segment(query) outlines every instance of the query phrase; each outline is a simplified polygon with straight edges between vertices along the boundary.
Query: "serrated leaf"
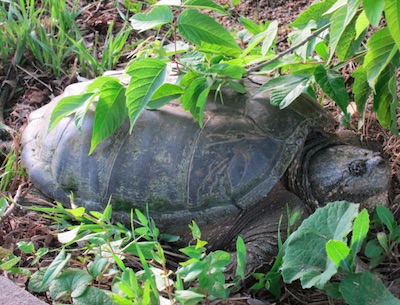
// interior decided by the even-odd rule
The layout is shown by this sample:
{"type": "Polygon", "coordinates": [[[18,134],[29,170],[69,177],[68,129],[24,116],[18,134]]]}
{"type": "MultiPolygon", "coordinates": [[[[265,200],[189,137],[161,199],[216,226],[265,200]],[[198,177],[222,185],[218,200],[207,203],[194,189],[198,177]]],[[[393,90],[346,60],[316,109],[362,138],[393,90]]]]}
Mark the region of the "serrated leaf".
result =
{"type": "Polygon", "coordinates": [[[84,94],[68,96],[65,97],[60,100],[52,111],[50,119],[49,126],[50,131],[65,117],[70,115],[77,111],[85,102],[93,96],[93,93],[84,93],[84,94]]]}
{"type": "Polygon", "coordinates": [[[360,251],[362,244],[366,237],[369,229],[369,215],[367,210],[363,209],[357,217],[354,223],[353,227],[353,231],[350,245],[351,249],[352,257],[355,258],[356,254],[360,251]]]}
{"type": "Polygon", "coordinates": [[[305,91],[308,86],[310,79],[310,75],[294,74],[290,75],[286,75],[272,79],[270,80],[261,87],[259,91],[270,91],[271,93],[270,101],[272,105],[278,106],[282,109],[290,105],[299,95],[305,91]]]}
{"type": "Polygon", "coordinates": [[[189,0],[184,2],[183,7],[187,7],[203,9],[207,9],[219,12],[226,15],[227,13],[225,9],[221,6],[217,4],[211,0],[189,0]]]}
{"type": "Polygon", "coordinates": [[[141,32],[151,29],[157,28],[165,24],[173,21],[173,15],[171,10],[168,6],[162,5],[158,5],[153,8],[149,13],[139,13],[130,18],[131,25],[133,29],[138,30],[141,32]]]}
{"type": "Polygon", "coordinates": [[[359,37],[356,39],[357,34],[356,29],[356,23],[359,18],[353,18],[351,22],[347,25],[341,36],[336,50],[338,59],[342,61],[348,61],[352,57],[353,57],[358,50],[366,35],[367,31],[365,30],[357,36],[359,37]]]}
{"type": "Polygon", "coordinates": [[[365,57],[364,63],[363,65],[368,77],[368,82],[371,88],[375,91],[375,87],[377,80],[382,72],[389,63],[396,53],[398,49],[387,27],[386,27],[374,33],[370,38],[367,43],[367,48],[369,49],[365,57]]]}
{"type": "MultiPolygon", "coordinates": [[[[327,23],[329,19],[329,16],[323,14],[331,7],[338,0],[327,0],[325,1],[324,1],[312,4],[309,8],[300,14],[293,23],[289,24],[289,26],[295,27],[299,29],[303,29],[311,20],[317,21],[326,20],[327,23]]],[[[324,24],[318,23],[319,26],[322,26],[324,24]]]]}
{"type": "Polygon", "coordinates": [[[127,69],[126,73],[132,77],[126,91],[126,103],[131,124],[130,132],[132,130],[133,126],[143,110],[144,110],[147,104],[151,99],[154,93],[164,82],[168,74],[165,62],[155,59],[148,58],[140,60],[134,61],[127,69]]]}
{"type": "Polygon", "coordinates": [[[197,45],[204,43],[214,46],[218,46],[227,48],[236,54],[239,55],[241,51],[235,40],[229,31],[228,31],[220,24],[212,18],[206,15],[200,13],[192,9],[188,9],[181,13],[178,18],[178,29],[181,35],[187,40],[197,45]]]}
{"type": "Polygon", "coordinates": [[[400,1],[396,0],[385,0],[384,11],[385,9],[385,17],[389,30],[392,35],[393,38],[396,43],[398,49],[400,49],[400,34],[399,36],[400,30],[400,1]]]}
{"type": "Polygon", "coordinates": [[[184,90],[179,86],[167,83],[165,83],[156,90],[151,99],[146,106],[146,108],[151,109],[156,109],[160,108],[170,102],[174,100],[179,98],[184,92],[184,90]]]}
{"type": "Polygon", "coordinates": [[[376,27],[378,26],[381,19],[383,10],[384,8],[385,0],[363,0],[365,13],[369,21],[372,25],[376,27]]]}
{"type": "Polygon", "coordinates": [[[364,271],[363,273],[356,273],[350,274],[343,279],[339,285],[339,289],[343,296],[346,302],[350,305],[399,305],[400,301],[394,297],[381,281],[378,276],[373,274],[368,271],[364,271]]]}
{"type": "Polygon", "coordinates": [[[101,90],[98,102],[97,102],[93,127],[93,131],[91,141],[91,147],[88,155],[90,155],[100,143],[110,136],[119,127],[120,127],[125,120],[127,115],[126,101],[125,92],[126,90],[122,84],[116,80],[105,82],[101,87],[101,90]]]}
{"type": "Polygon", "coordinates": [[[78,297],[83,294],[89,285],[91,284],[92,278],[86,271],[77,269],[68,269],[58,276],[56,280],[52,281],[49,287],[50,297],[55,300],[69,296],[73,297],[78,297]]]}
{"type": "Polygon", "coordinates": [[[365,13],[365,10],[363,10],[357,18],[355,28],[356,32],[356,36],[355,39],[359,39],[358,38],[364,31],[368,29],[370,23],[365,13]]]}
{"type": "Polygon", "coordinates": [[[283,263],[281,268],[284,281],[288,283],[300,278],[303,288],[309,288],[313,286],[321,289],[337,271],[337,267],[330,259],[329,261],[325,250],[327,241],[332,239],[346,242],[346,239],[352,227],[352,222],[358,213],[358,204],[354,204],[344,201],[330,202],[324,208],[318,208],[315,213],[305,220],[297,230],[291,234],[285,243],[285,254],[283,258],[283,263]]]}
{"type": "Polygon", "coordinates": [[[344,77],[339,73],[333,70],[327,70],[321,65],[315,69],[314,74],[316,81],[323,90],[341,109],[346,116],[347,114],[347,107],[349,103],[349,99],[344,82],[344,77]]]}

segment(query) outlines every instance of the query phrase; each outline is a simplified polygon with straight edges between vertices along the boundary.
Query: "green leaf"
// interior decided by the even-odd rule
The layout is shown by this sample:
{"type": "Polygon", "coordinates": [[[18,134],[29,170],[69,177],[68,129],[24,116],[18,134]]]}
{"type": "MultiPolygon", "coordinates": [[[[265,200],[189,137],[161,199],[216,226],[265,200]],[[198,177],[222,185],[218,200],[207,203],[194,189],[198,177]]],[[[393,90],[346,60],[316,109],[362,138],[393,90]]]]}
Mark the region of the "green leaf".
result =
{"type": "Polygon", "coordinates": [[[384,69],[389,64],[396,53],[398,49],[388,29],[386,27],[374,33],[370,38],[367,43],[367,48],[369,49],[365,57],[363,66],[367,74],[368,82],[371,88],[375,91],[375,87],[377,80],[384,69]]]}
{"type": "Polygon", "coordinates": [[[43,278],[46,271],[46,269],[41,269],[39,270],[33,274],[29,280],[28,289],[32,292],[44,292],[48,291],[49,285],[50,284],[45,285],[41,284],[43,283],[43,278]]]}
{"type": "Polygon", "coordinates": [[[7,259],[1,261],[0,268],[0,269],[5,270],[9,270],[18,263],[21,259],[21,257],[17,257],[12,255],[12,256],[7,259]]]}
{"type": "Polygon", "coordinates": [[[397,94],[396,75],[396,71],[391,63],[383,71],[380,75],[376,84],[375,87],[376,92],[374,96],[374,102],[373,107],[377,114],[378,119],[381,125],[386,128],[390,128],[393,133],[396,134],[398,133],[397,127],[397,123],[396,112],[398,107],[397,94]]]}
{"type": "Polygon", "coordinates": [[[72,298],[81,296],[92,282],[92,278],[85,270],[73,269],[67,269],[62,273],[53,281],[50,283],[49,290],[51,298],[55,300],[71,296],[72,298]]]}
{"type": "Polygon", "coordinates": [[[330,259],[334,262],[337,267],[341,267],[345,269],[346,271],[350,271],[347,261],[348,256],[350,252],[350,248],[347,245],[347,244],[340,240],[329,240],[326,245],[326,251],[329,258],[330,259]]]}
{"type": "Polygon", "coordinates": [[[6,198],[4,196],[0,198],[0,216],[3,216],[8,207],[8,203],[6,198]]]}
{"type": "Polygon", "coordinates": [[[364,271],[363,273],[357,273],[351,274],[345,277],[340,284],[339,289],[343,296],[346,302],[350,305],[400,305],[400,300],[396,299],[384,285],[378,277],[368,271],[364,271]]]}
{"type": "Polygon", "coordinates": [[[240,236],[237,238],[236,245],[237,265],[235,274],[241,278],[242,279],[244,279],[245,275],[246,265],[246,256],[247,258],[246,248],[243,240],[240,236]]]}
{"type": "Polygon", "coordinates": [[[18,248],[25,253],[29,254],[34,252],[35,250],[34,244],[30,241],[31,242],[22,241],[17,243],[18,248]]]}
{"type": "Polygon", "coordinates": [[[385,12],[385,18],[387,22],[387,25],[391,34],[397,45],[397,48],[400,49],[400,35],[399,37],[400,29],[400,2],[397,0],[385,0],[385,4],[384,8],[385,12]]]}
{"type": "Polygon", "coordinates": [[[233,79],[241,79],[243,75],[247,72],[247,70],[240,66],[225,64],[227,63],[221,63],[213,65],[212,65],[209,71],[209,72],[214,73],[216,73],[221,76],[227,76],[233,79]]]}
{"type": "Polygon", "coordinates": [[[48,286],[57,276],[63,269],[71,258],[71,254],[68,253],[66,256],[64,247],[46,270],[45,274],[44,274],[41,286],[44,287],[48,286]]]}
{"type": "Polygon", "coordinates": [[[272,21],[265,32],[265,36],[266,36],[262,44],[262,49],[261,53],[264,57],[265,56],[267,52],[268,52],[277,36],[278,32],[278,21],[274,20],[275,21],[272,21]]]}
{"type": "Polygon", "coordinates": [[[380,221],[386,226],[390,233],[394,233],[393,232],[396,226],[396,223],[393,215],[389,209],[384,206],[380,205],[379,204],[376,208],[376,213],[380,221]]]}
{"type": "Polygon", "coordinates": [[[154,93],[151,99],[146,106],[146,108],[151,109],[156,109],[160,108],[170,102],[174,100],[179,98],[184,92],[184,90],[179,86],[167,83],[165,83],[157,89],[154,93]]]}
{"type": "MultiPolygon", "coordinates": [[[[329,20],[329,16],[324,14],[324,13],[328,11],[337,0],[327,0],[325,1],[324,1],[312,4],[309,8],[300,14],[293,23],[289,24],[289,26],[295,27],[299,29],[303,29],[311,20],[318,21],[329,20]]],[[[323,24],[318,23],[319,27],[323,25],[323,24]]]]}
{"type": "Polygon", "coordinates": [[[318,55],[324,60],[328,60],[329,58],[329,49],[325,42],[323,41],[321,41],[317,43],[314,48],[318,55]]]}
{"type": "Polygon", "coordinates": [[[214,268],[221,269],[227,266],[231,261],[231,257],[229,253],[225,251],[219,250],[212,252],[209,254],[211,258],[211,266],[214,268]]]}
{"type": "Polygon", "coordinates": [[[132,62],[132,64],[128,66],[126,73],[132,77],[126,91],[126,102],[131,123],[130,131],[132,131],[133,126],[143,110],[144,110],[147,104],[151,99],[154,93],[164,82],[168,74],[165,62],[156,59],[148,58],[132,62]]]}
{"type": "Polygon", "coordinates": [[[352,228],[352,222],[358,213],[358,204],[354,204],[344,201],[330,202],[325,207],[317,209],[315,213],[305,220],[297,230],[293,232],[284,244],[285,252],[281,269],[283,278],[285,282],[289,283],[299,278],[304,289],[314,286],[321,289],[337,271],[336,265],[328,259],[326,251],[326,243],[332,239],[346,242],[346,239],[352,228]]]}
{"type": "Polygon", "coordinates": [[[365,71],[363,66],[359,66],[352,74],[353,79],[354,77],[354,84],[352,89],[353,91],[355,103],[356,103],[358,111],[362,117],[363,119],[364,115],[364,111],[366,103],[371,93],[371,89],[368,84],[367,79],[367,75],[365,71]]]}
{"type": "Polygon", "coordinates": [[[97,254],[94,259],[88,266],[88,271],[92,278],[95,278],[102,273],[109,262],[109,259],[101,256],[102,255],[97,254]]]}
{"type": "Polygon", "coordinates": [[[241,51],[232,35],[220,24],[212,18],[206,15],[200,13],[195,10],[189,9],[181,13],[178,18],[178,29],[181,35],[187,40],[197,45],[201,45],[201,43],[206,43],[212,46],[218,46],[227,48],[237,55],[239,55],[241,51]]]}
{"type": "Polygon", "coordinates": [[[353,259],[355,258],[356,254],[360,251],[362,244],[366,237],[369,229],[369,215],[367,210],[363,209],[357,217],[355,221],[353,226],[353,230],[350,247],[351,247],[351,251],[353,259]]]}
{"type": "Polygon", "coordinates": [[[370,23],[365,13],[365,10],[363,10],[357,18],[355,27],[356,33],[356,39],[366,30],[368,29],[370,23]]]}
{"type": "Polygon", "coordinates": [[[198,120],[199,118],[199,110],[197,106],[197,102],[200,95],[207,87],[207,80],[204,78],[198,78],[191,82],[190,84],[181,98],[181,102],[183,105],[184,110],[189,110],[191,113],[194,119],[198,120]]]}
{"type": "Polygon", "coordinates": [[[250,19],[242,17],[239,17],[238,20],[245,28],[248,32],[254,35],[260,34],[260,33],[264,31],[264,28],[260,25],[256,24],[255,22],[250,19]]]}
{"type": "Polygon", "coordinates": [[[198,97],[196,104],[198,119],[200,127],[203,127],[203,117],[204,111],[209,93],[211,88],[211,86],[205,86],[207,87],[202,91],[198,97]]]}
{"type": "Polygon", "coordinates": [[[376,27],[378,26],[382,16],[382,12],[384,8],[384,5],[387,0],[363,0],[364,6],[364,10],[367,17],[371,24],[376,27]]]}
{"type": "Polygon", "coordinates": [[[221,6],[217,4],[211,0],[188,0],[183,3],[183,7],[188,7],[192,8],[205,9],[213,10],[226,15],[227,13],[225,9],[221,6]]]}
{"type": "Polygon", "coordinates": [[[176,290],[175,293],[176,299],[179,301],[183,301],[184,304],[188,303],[185,301],[189,301],[193,304],[197,304],[203,300],[206,296],[202,294],[189,290],[176,290]]]}
{"type": "Polygon", "coordinates": [[[270,101],[272,105],[278,106],[282,109],[288,106],[302,93],[306,90],[309,84],[310,80],[310,75],[302,74],[293,74],[291,75],[286,75],[275,78],[270,80],[261,87],[259,91],[270,91],[271,93],[270,101]]]}
{"type": "Polygon", "coordinates": [[[126,101],[125,92],[126,90],[120,82],[116,80],[112,81],[108,81],[102,85],[100,95],[96,107],[95,116],[93,126],[93,132],[91,140],[91,146],[89,156],[99,144],[110,136],[119,127],[120,127],[125,120],[127,115],[126,101]]]}
{"type": "Polygon", "coordinates": [[[347,61],[354,56],[357,51],[359,50],[360,46],[364,39],[366,35],[367,31],[365,30],[359,34],[357,40],[356,38],[357,34],[356,29],[356,23],[359,18],[353,18],[351,22],[347,25],[341,36],[336,50],[338,59],[342,61],[347,61]]]}
{"type": "Polygon", "coordinates": [[[323,90],[341,109],[346,116],[347,114],[347,107],[349,103],[349,99],[344,82],[344,77],[339,73],[333,70],[327,70],[321,65],[315,69],[314,74],[316,80],[319,85],[323,90]]]}
{"type": "Polygon", "coordinates": [[[67,96],[61,99],[57,104],[53,110],[50,118],[49,127],[50,131],[65,117],[70,115],[77,111],[87,100],[93,96],[93,93],[86,93],[78,95],[67,96]]]}
{"type": "Polygon", "coordinates": [[[73,304],[76,305],[100,305],[98,304],[107,305],[115,305],[107,294],[98,288],[89,285],[83,294],[78,297],[73,298],[73,304]]]}
{"type": "Polygon", "coordinates": [[[133,29],[138,30],[141,32],[151,29],[157,28],[165,24],[169,23],[173,21],[173,15],[171,10],[168,6],[160,5],[155,7],[148,13],[142,13],[136,14],[130,18],[131,25],[133,29]]]}
{"type": "Polygon", "coordinates": [[[229,88],[241,94],[245,94],[247,91],[247,90],[243,85],[236,81],[229,80],[228,82],[229,86],[229,88]]]}

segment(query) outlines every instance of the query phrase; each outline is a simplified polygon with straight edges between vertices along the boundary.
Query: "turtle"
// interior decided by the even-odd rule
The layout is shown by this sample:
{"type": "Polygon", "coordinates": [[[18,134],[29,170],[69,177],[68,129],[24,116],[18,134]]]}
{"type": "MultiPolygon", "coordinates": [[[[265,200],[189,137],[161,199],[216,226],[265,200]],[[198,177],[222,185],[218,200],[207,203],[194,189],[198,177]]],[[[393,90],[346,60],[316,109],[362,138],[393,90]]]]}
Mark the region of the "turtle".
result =
{"type": "Polygon", "coordinates": [[[289,106],[283,109],[270,104],[270,93],[260,90],[259,82],[244,78],[243,84],[247,90],[247,94],[240,94],[229,89],[222,89],[222,102],[210,97],[205,108],[202,127],[188,112],[183,110],[178,101],[174,101],[157,110],[144,110],[130,133],[130,124],[127,120],[89,155],[94,116],[94,105],[89,109],[80,131],[75,125],[73,116],[63,118],[53,130],[48,129],[51,112],[62,97],[84,93],[90,81],[69,85],[62,94],[46,105],[30,114],[29,122],[22,135],[23,146],[21,160],[33,185],[45,195],[68,206],[72,194],[76,205],[100,212],[110,202],[116,220],[129,223],[131,209],[145,211],[148,206],[149,213],[161,231],[188,237],[188,225],[194,220],[202,230],[202,238],[208,241],[211,248],[232,251],[237,237],[242,236],[247,250],[247,268],[252,271],[270,261],[277,252],[278,225],[284,228],[287,209],[300,211],[305,217],[315,209],[331,201],[346,200],[358,203],[368,202],[369,198],[386,198],[390,175],[387,163],[379,152],[342,142],[335,134],[325,132],[323,128],[335,124],[335,120],[322,106],[307,95],[302,94],[289,106]]]}

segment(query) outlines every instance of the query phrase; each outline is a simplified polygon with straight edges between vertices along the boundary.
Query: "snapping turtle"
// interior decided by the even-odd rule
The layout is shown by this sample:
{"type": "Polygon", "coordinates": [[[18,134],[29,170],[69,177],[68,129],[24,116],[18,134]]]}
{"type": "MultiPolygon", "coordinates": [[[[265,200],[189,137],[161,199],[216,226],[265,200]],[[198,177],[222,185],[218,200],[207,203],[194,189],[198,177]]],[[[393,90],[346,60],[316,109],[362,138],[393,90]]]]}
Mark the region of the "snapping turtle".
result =
{"type": "Polygon", "coordinates": [[[129,211],[133,208],[144,210],[148,202],[150,212],[160,229],[172,233],[181,233],[193,219],[202,227],[204,238],[215,248],[229,248],[238,235],[242,236],[247,246],[249,267],[256,266],[276,252],[277,229],[280,215],[286,211],[286,205],[307,212],[307,207],[312,210],[332,200],[347,200],[360,203],[372,196],[385,192],[388,186],[389,172],[386,163],[378,153],[340,142],[330,135],[315,132],[317,126],[328,126],[334,119],[309,97],[302,95],[290,106],[282,110],[270,104],[267,93],[257,93],[259,86],[249,80],[244,81],[249,93],[242,95],[227,90],[223,92],[223,103],[208,100],[202,127],[178,105],[171,103],[156,111],[145,110],[137,121],[132,134],[128,134],[129,124],[127,120],[113,135],[98,146],[92,154],[88,155],[94,115],[90,109],[80,132],[76,127],[72,117],[64,118],[52,131],[48,132],[50,114],[58,101],[65,96],[83,93],[88,83],[79,83],[68,86],[63,95],[56,98],[49,104],[31,114],[30,121],[23,134],[22,161],[34,185],[46,195],[65,204],[70,202],[69,196],[73,192],[76,205],[84,206],[89,210],[102,210],[111,198],[114,212],[121,221],[129,220],[129,211]]]}

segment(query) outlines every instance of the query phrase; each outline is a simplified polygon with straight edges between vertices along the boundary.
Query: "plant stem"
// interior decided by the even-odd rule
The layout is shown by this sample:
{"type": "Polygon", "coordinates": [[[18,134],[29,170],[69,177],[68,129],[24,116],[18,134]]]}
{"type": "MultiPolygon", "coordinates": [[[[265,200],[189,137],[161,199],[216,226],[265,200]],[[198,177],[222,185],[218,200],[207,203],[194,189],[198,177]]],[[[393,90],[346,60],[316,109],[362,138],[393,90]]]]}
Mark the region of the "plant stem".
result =
{"type": "Polygon", "coordinates": [[[246,74],[248,75],[251,73],[261,69],[266,66],[278,60],[287,54],[291,53],[292,52],[296,49],[300,47],[309,41],[314,38],[322,32],[329,28],[330,24],[331,23],[328,23],[317,30],[307,37],[302,41],[296,45],[280,53],[275,57],[265,62],[255,66],[252,68],[248,70],[246,74]]]}

